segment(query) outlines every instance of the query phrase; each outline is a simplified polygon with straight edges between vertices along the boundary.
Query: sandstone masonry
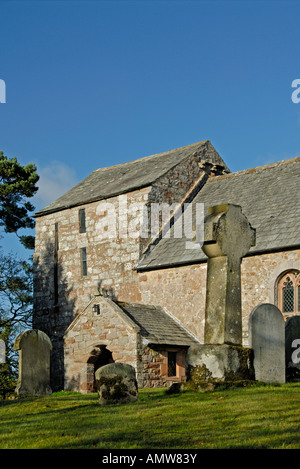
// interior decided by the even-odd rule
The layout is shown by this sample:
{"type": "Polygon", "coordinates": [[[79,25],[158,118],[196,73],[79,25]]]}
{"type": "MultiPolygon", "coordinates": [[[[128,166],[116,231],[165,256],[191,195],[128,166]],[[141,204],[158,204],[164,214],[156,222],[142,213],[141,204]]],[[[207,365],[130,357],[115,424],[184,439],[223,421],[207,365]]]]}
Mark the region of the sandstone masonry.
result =
{"type": "MultiPolygon", "coordinates": [[[[85,180],[52,204],[36,214],[36,241],[34,257],[34,312],[33,327],[46,333],[52,342],[51,369],[51,386],[53,391],[64,388],[89,392],[93,390],[94,350],[110,350],[114,361],[127,363],[135,367],[139,386],[166,386],[172,381],[185,381],[189,343],[188,334],[203,344],[205,312],[207,260],[200,249],[184,250],[186,239],[160,238],[160,225],[154,237],[149,230],[151,218],[151,203],[166,204],[203,203],[206,211],[209,206],[221,203],[239,204],[257,233],[257,244],[243,259],[241,264],[243,345],[248,346],[248,319],[252,310],[260,303],[272,303],[279,307],[285,317],[293,315],[295,311],[283,312],[278,293],[278,282],[283,273],[293,270],[300,271],[300,244],[298,239],[300,214],[297,197],[290,198],[286,191],[287,184],[298,194],[300,159],[293,160],[237,173],[228,174],[228,168],[208,141],[114,167],[97,170],[85,180]],[[130,309],[122,315],[121,302],[164,308],[166,321],[172,315],[172,328],[178,322],[185,340],[174,343],[174,333],[165,344],[160,330],[159,340],[147,341],[143,316],[135,317],[130,324],[130,309]],[[148,232],[146,237],[139,232],[142,220],[147,222],[148,232]],[[175,375],[169,376],[168,366],[175,360],[175,375]],[[94,305],[100,305],[100,316],[93,309],[94,305]],[[125,237],[124,221],[131,234],[125,237]]],[[[151,308],[142,312],[147,318],[151,308]]]]}

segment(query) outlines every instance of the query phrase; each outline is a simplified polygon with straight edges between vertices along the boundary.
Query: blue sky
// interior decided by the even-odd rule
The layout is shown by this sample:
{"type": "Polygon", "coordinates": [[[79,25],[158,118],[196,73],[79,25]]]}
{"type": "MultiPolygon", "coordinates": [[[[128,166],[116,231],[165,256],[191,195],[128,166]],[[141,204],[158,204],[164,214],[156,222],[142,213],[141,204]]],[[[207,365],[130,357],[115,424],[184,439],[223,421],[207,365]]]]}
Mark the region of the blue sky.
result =
{"type": "Polygon", "coordinates": [[[292,102],[292,81],[300,78],[299,26],[300,1],[209,1],[149,0],[71,1],[26,1],[0,0],[1,37],[0,60],[0,78],[6,83],[6,103],[0,103],[0,149],[9,157],[16,156],[22,164],[34,162],[40,175],[40,189],[33,202],[38,210],[45,206],[97,168],[113,165],[209,139],[233,172],[300,155],[300,105],[292,102]]]}

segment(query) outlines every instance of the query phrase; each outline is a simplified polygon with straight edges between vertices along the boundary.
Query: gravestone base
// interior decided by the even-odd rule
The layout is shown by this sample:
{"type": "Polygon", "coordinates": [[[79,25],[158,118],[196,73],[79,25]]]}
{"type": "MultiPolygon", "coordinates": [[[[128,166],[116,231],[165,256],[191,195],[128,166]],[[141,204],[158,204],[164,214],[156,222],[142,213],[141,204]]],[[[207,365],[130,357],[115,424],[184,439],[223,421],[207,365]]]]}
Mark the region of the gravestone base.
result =
{"type": "Polygon", "coordinates": [[[286,367],[286,382],[299,382],[300,380],[300,368],[299,364],[296,364],[296,365],[291,362],[289,362],[286,367]]]}
{"type": "Polygon", "coordinates": [[[220,384],[237,385],[245,385],[250,381],[254,381],[255,378],[253,364],[253,353],[252,349],[225,344],[215,345],[205,344],[207,345],[197,345],[189,347],[188,356],[189,369],[188,376],[188,381],[186,387],[193,387],[196,389],[212,390],[220,384]]]}
{"type": "Polygon", "coordinates": [[[14,391],[15,398],[16,397],[28,397],[47,396],[51,396],[52,394],[52,390],[50,386],[46,384],[38,387],[26,386],[19,382],[16,387],[14,391]]]}

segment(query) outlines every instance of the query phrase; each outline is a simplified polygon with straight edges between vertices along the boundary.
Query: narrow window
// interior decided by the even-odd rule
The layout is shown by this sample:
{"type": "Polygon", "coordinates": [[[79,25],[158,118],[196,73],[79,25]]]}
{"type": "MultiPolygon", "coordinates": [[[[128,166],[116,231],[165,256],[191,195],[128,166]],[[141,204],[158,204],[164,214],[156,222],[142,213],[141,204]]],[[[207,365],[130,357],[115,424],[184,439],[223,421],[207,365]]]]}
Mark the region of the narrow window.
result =
{"type": "Polygon", "coordinates": [[[294,310],[294,287],[293,283],[290,278],[291,277],[287,277],[286,281],[284,284],[282,293],[283,295],[283,312],[293,312],[294,310]]]}
{"type": "Polygon", "coordinates": [[[86,248],[81,248],[81,261],[82,275],[83,277],[87,276],[87,261],[86,252],[86,248]]]}
{"type": "Polygon", "coordinates": [[[168,352],[168,377],[176,376],[176,352],[168,352]]]}
{"type": "Polygon", "coordinates": [[[85,233],[86,231],[86,222],[85,209],[80,209],[79,212],[79,232],[81,233],[85,233]]]}

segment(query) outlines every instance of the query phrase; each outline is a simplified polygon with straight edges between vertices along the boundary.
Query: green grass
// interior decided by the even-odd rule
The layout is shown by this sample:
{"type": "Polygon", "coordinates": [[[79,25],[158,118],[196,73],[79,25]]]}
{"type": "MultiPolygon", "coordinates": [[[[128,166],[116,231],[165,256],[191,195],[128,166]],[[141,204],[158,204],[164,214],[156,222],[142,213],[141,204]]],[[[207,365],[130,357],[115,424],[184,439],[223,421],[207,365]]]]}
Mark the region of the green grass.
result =
{"type": "Polygon", "coordinates": [[[199,393],[190,391],[168,395],[164,389],[140,389],[138,401],[132,404],[101,406],[98,402],[97,394],[55,393],[50,397],[30,398],[0,401],[0,449],[88,449],[92,448],[115,449],[219,449],[227,448],[276,449],[282,448],[293,449],[300,448],[300,382],[274,386],[256,386],[199,393]]]}

